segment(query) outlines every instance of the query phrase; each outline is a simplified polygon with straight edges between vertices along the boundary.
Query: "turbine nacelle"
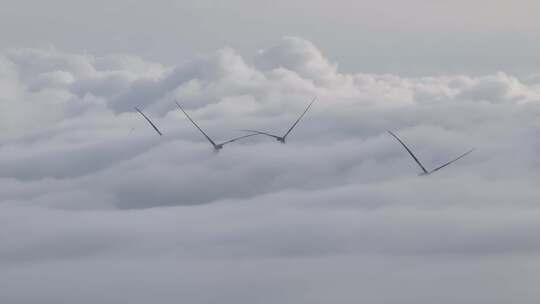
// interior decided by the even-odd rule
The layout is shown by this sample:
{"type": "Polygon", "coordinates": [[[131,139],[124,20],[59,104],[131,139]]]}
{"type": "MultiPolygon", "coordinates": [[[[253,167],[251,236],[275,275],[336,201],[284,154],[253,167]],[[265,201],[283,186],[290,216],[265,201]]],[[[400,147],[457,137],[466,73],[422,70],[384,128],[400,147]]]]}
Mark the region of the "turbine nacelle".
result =
{"type": "Polygon", "coordinates": [[[280,136],[266,132],[254,130],[243,130],[241,131],[249,132],[253,134],[257,134],[264,135],[275,138],[279,143],[285,144],[286,138],[292,131],[300,121],[302,118],[310,108],[317,98],[315,97],[300,116],[298,118],[291,126],[283,136],[280,136]]]}
{"type": "Polygon", "coordinates": [[[241,139],[257,135],[258,134],[252,134],[240,136],[221,143],[217,144],[202,130],[196,122],[192,120],[192,119],[180,105],[176,100],[175,102],[176,104],[188,119],[204,136],[213,147],[214,148],[214,152],[217,152],[222,149],[225,144],[231,143],[241,139]]]}
{"type": "Polygon", "coordinates": [[[458,157],[432,170],[428,171],[420,161],[409,148],[397,135],[390,131],[386,131],[397,140],[409,154],[414,160],[422,170],[424,172],[422,172],[417,175],[422,176],[426,176],[431,174],[455,162],[469,154],[475,150],[473,149],[472,149],[464,153],[458,157]]]}

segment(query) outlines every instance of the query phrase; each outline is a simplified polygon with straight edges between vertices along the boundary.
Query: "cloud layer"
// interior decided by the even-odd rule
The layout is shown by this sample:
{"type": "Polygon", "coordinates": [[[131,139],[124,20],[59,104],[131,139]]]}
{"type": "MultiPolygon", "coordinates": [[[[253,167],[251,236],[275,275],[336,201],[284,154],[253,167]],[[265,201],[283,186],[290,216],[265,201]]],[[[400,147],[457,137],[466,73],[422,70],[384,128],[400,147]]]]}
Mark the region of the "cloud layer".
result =
{"type": "Polygon", "coordinates": [[[119,303],[179,303],[329,303],[457,303],[535,303],[540,244],[536,233],[540,227],[538,141],[540,86],[532,79],[524,82],[503,72],[482,77],[460,75],[406,79],[397,75],[344,74],[309,41],[290,36],[246,59],[229,47],[176,66],[165,66],[128,55],[96,56],[66,53],[56,50],[14,49],[0,54],[0,270],[0,303],[119,303]],[[259,135],[227,146],[217,154],[174,106],[173,99],[183,104],[207,132],[219,141],[243,134],[238,130],[252,128],[283,133],[315,95],[318,100],[284,146],[259,135]],[[430,169],[472,147],[478,148],[472,155],[426,179],[417,176],[418,168],[385,130],[394,130],[405,139],[430,169]],[[140,106],[165,134],[160,138],[133,109],[140,106]]]}

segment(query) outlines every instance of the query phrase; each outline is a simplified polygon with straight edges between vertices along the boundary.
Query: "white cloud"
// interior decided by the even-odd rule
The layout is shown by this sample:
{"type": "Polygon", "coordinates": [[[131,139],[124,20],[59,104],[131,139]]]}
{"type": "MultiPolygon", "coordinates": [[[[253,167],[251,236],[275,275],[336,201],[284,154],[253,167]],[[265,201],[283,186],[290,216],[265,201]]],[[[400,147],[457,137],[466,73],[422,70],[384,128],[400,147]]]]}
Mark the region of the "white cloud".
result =
{"type": "Polygon", "coordinates": [[[535,234],[540,213],[536,205],[540,198],[537,153],[540,143],[537,139],[540,88],[503,73],[478,77],[463,75],[417,78],[404,78],[396,75],[344,74],[309,41],[290,37],[246,60],[230,47],[171,68],[127,55],[98,57],[65,53],[57,50],[12,50],[0,55],[1,144],[0,149],[0,287],[0,303],[55,303],[62,301],[85,303],[149,302],[176,303],[180,299],[192,303],[226,302],[245,303],[358,303],[451,303],[455,302],[500,303],[506,302],[533,303],[538,296],[535,277],[539,252],[535,234]],[[315,95],[318,100],[284,146],[267,137],[255,137],[229,145],[217,154],[175,107],[174,98],[183,104],[208,134],[219,141],[241,134],[240,129],[254,128],[282,134],[315,95]],[[384,133],[388,129],[398,131],[430,169],[474,146],[478,150],[458,163],[424,179],[417,176],[418,169],[398,143],[384,133]],[[165,133],[160,138],[132,108],[141,107],[165,133]]]}

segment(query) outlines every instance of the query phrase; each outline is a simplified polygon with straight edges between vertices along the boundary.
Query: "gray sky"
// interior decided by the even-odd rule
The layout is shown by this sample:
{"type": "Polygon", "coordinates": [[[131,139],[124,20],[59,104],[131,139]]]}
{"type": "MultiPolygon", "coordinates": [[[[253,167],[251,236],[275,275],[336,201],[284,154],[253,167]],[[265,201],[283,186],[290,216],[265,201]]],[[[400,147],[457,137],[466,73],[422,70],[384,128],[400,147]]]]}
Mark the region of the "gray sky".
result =
{"type": "Polygon", "coordinates": [[[432,1],[418,0],[349,1],[294,0],[258,1],[236,0],[225,1],[211,0],[185,1],[161,0],[149,2],[127,0],[105,1],[75,1],[63,0],[41,1],[3,1],[0,16],[0,47],[39,47],[52,44],[64,50],[97,54],[124,53],[135,54],[147,59],[170,64],[178,64],[198,54],[209,52],[226,45],[248,55],[286,35],[300,36],[313,41],[347,72],[399,73],[405,75],[429,75],[451,73],[469,73],[482,74],[505,71],[524,77],[534,72],[539,59],[540,49],[540,21],[535,17],[540,5],[536,0],[503,1],[483,0],[432,1]]]}
{"type": "Polygon", "coordinates": [[[535,3],[455,2],[414,1],[402,4],[355,2],[327,2],[258,4],[234,2],[188,4],[169,1],[130,9],[127,2],[54,2],[30,4],[23,1],[3,6],[0,31],[6,33],[0,56],[0,303],[30,304],[85,303],[334,303],[473,303],[477,304],[538,303],[540,261],[539,154],[540,75],[533,55],[536,32],[535,3]],[[258,129],[282,135],[316,95],[317,101],[283,145],[266,136],[256,136],[227,145],[218,154],[172,102],[176,99],[217,142],[241,135],[241,129],[258,129]],[[419,177],[420,168],[386,130],[393,130],[407,142],[429,170],[474,147],[474,153],[429,177],[419,177]],[[140,107],[162,131],[161,138],[133,108],[140,107]]]}

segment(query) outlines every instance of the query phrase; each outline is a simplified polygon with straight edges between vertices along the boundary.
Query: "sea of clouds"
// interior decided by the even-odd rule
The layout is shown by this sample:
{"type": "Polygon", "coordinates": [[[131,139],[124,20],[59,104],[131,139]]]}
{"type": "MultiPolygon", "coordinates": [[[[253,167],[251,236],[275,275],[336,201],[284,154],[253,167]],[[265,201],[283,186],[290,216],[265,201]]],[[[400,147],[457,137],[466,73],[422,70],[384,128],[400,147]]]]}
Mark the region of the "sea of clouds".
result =
{"type": "Polygon", "coordinates": [[[540,80],[534,77],[522,80],[502,72],[480,77],[461,75],[409,78],[396,75],[344,74],[309,41],[289,36],[246,59],[229,47],[172,67],[126,55],[95,56],[48,49],[13,49],[0,52],[0,303],[504,303],[537,303],[540,262],[540,80]],[[218,154],[175,106],[176,99],[216,142],[244,134],[240,130],[248,128],[283,134],[315,95],[318,100],[283,145],[268,137],[256,136],[228,145],[218,154]],[[386,130],[396,131],[417,154],[429,170],[473,147],[476,152],[429,177],[418,177],[419,168],[386,130]],[[165,134],[161,137],[133,110],[139,106],[165,134]]]}

